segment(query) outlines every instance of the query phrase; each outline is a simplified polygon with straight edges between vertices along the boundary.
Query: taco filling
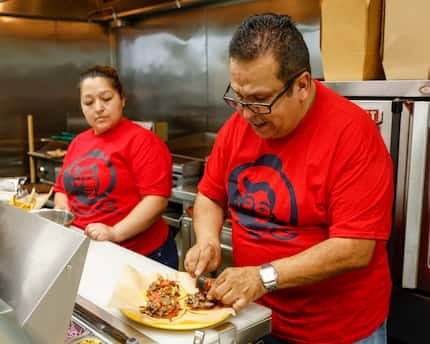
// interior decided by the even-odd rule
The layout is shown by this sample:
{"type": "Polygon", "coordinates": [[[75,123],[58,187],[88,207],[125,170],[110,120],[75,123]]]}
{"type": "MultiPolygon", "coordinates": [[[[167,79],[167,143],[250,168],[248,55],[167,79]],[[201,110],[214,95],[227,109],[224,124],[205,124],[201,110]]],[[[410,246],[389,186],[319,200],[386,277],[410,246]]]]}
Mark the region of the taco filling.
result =
{"type": "Polygon", "coordinates": [[[186,301],[186,304],[190,309],[195,310],[206,310],[211,309],[218,305],[222,304],[215,300],[208,300],[207,297],[207,292],[205,291],[200,291],[193,294],[188,294],[186,301]]]}
{"type": "Polygon", "coordinates": [[[146,292],[147,300],[146,305],[138,307],[140,312],[154,318],[160,318],[172,320],[174,318],[179,314],[182,308],[179,302],[180,292],[180,288],[177,281],[167,280],[160,276],[157,280],[150,284],[146,292]]]}

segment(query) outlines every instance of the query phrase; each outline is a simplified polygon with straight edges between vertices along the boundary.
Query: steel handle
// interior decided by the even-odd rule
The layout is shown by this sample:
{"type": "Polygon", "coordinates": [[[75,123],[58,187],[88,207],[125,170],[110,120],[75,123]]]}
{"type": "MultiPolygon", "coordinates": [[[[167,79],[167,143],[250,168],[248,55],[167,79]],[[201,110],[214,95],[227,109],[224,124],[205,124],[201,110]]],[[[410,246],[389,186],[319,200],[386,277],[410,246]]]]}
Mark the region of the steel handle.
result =
{"type": "Polygon", "coordinates": [[[407,202],[403,266],[402,283],[402,287],[413,289],[417,288],[418,278],[419,254],[419,244],[421,233],[422,208],[424,193],[425,174],[426,162],[430,107],[428,102],[416,102],[414,105],[414,110],[412,126],[412,136],[410,150],[410,157],[409,178],[407,188],[407,202]]]}
{"type": "Polygon", "coordinates": [[[194,333],[193,344],[203,344],[205,335],[205,332],[201,330],[196,330],[194,333]]]}

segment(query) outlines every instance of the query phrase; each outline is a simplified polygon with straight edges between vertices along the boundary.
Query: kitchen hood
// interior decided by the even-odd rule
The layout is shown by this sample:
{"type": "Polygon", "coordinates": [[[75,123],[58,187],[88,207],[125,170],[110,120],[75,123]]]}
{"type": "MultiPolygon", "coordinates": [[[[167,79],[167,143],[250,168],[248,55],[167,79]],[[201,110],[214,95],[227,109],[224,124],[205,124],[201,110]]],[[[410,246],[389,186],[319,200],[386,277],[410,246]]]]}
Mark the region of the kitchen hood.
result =
{"type": "Polygon", "coordinates": [[[50,0],[0,0],[0,16],[7,16],[33,18],[87,21],[108,21],[130,16],[150,14],[179,9],[204,4],[214,3],[217,1],[211,0],[70,0],[66,1],[50,0]]]}
{"type": "Polygon", "coordinates": [[[88,20],[89,0],[70,0],[66,1],[50,0],[0,0],[0,16],[22,17],[26,18],[49,19],[67,20],[86,21],[88,20]]]}
{"type": "Polygon", "coordinates": [[[137,15],[141,15],[150,14],[189,7],[217,2],[216,1],[206,0],[89,0],[89,11],[88,15],[89,19],[102,21],[137,15]]]}

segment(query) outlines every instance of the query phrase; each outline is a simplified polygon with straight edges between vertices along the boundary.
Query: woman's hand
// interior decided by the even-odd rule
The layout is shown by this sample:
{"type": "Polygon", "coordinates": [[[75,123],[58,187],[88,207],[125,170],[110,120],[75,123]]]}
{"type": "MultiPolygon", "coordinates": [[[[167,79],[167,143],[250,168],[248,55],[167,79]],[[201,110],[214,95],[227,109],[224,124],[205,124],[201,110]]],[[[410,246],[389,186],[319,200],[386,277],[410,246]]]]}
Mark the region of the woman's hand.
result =
{"type": "Polygon", "coordinates": [[[211,288],[208,293],[208,298],[216,299],[227,305],[231,305],[237,312],[248,304],[258,299],[267,293],[260,279],[259,272],[259,267],[249,266],[251,267],[238,267],[226,268],[213,282],[211,288]]]}
{"type": "Polygon", "coordinates": [[[70,209],[68,203],[68,199],[66,194],[60,192],[56,192],[54,196],[54,208],[57,209],[70,211],[70,209]]]}
{"type": "Polygon", "coordinates": [[[101,223],[92,223],[88,225],[87,225],[85,229],[85,232],[87,236],[94,240],[101,241],[110,241],[115,242],[115,232],[114,228],[101,223]]]}
{"type": "Polygon", "coordinates": [[[185,258],[184,265],[186,271],[190,273],[193,277],[197,277],[205,272],[209,272],[213,271],[217,269],[221,262],[221,248],[219,243],[206,242],[200,244],[198,243],[188,250],[185,258]]]}

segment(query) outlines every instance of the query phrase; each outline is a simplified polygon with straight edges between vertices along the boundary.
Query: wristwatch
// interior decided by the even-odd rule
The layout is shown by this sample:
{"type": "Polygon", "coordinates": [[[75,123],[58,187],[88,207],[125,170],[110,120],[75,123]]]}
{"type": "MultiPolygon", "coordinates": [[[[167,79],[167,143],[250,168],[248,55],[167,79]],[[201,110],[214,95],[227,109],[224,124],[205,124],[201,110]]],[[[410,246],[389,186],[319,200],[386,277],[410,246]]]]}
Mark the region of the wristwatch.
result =
{"type": "Polygon", "coordinates": [[[278,274],[275,268],[270,264],[263,264],[260,268],[259,272],[260,278],[262,282],[264,287],[270,292],[276,289],[277,289],[277,282],[278,274]]]}

